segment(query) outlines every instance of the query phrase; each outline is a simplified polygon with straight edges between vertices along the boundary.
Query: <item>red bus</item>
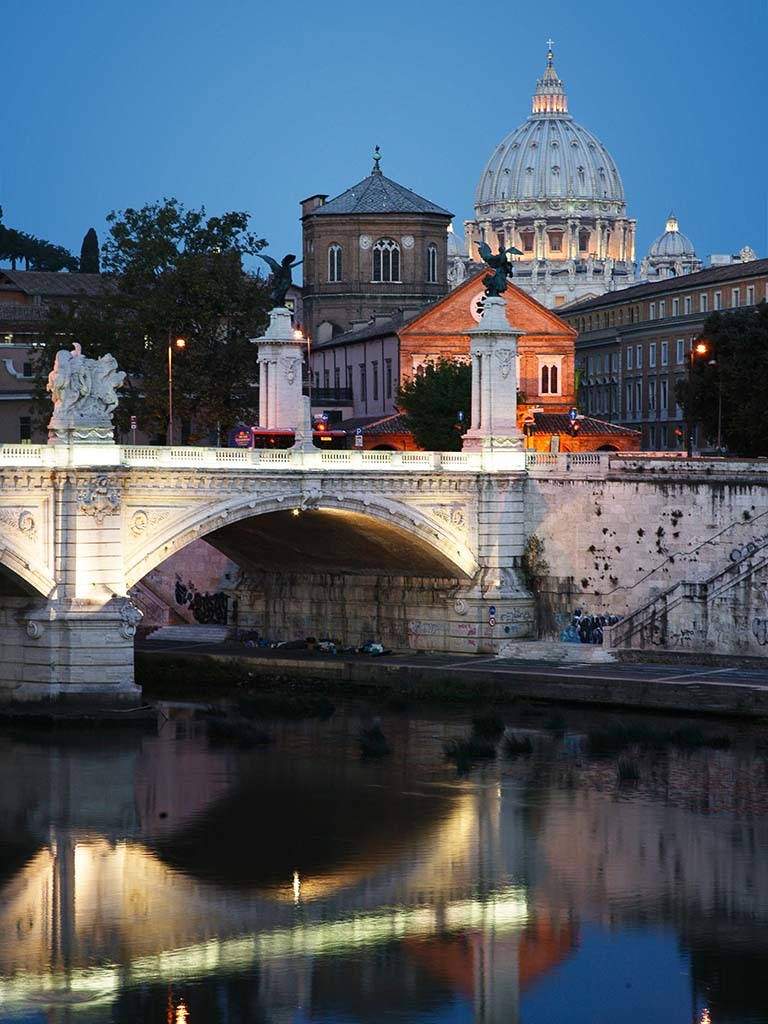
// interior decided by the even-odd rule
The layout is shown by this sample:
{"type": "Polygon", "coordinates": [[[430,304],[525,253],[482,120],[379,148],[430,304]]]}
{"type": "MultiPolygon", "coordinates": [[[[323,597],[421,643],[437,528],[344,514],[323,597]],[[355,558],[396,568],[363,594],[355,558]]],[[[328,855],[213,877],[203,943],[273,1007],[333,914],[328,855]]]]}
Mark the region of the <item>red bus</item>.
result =
{"type": "MultiPolygon", "coordinates": [[[[271,430],[255,427],[243,427],[230,433],[229,447],[268,449],[289,449],[295,444],[295,433],[291,430],[271,430]]],[[[334,430],[322,424],[317,424],[313,430],[313,442],[315,447],[326,450],[347,448],[347,433],[343,430],[334,430]]]]}

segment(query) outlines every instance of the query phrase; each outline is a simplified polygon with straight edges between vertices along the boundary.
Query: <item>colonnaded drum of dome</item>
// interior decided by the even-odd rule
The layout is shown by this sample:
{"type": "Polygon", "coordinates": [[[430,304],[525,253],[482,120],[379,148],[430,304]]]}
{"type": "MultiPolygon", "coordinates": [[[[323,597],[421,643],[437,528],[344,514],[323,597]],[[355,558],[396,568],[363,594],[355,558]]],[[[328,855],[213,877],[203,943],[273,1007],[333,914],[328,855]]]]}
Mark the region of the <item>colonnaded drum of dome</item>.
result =
{"type": "Polygon", "coordinates": [[[657,273],[659,267],[685,273],[702,267],[689,240],[678,231],[677,220],[671,213],[665,233],[656,240],[638,269],[635,262],[635,219],[628,215],[624,187],[617,163],[601,140],[571,116],[564,84],[555,70],[551,45],[544,74],[536,83],[530,116],[499,143],[482,170],[475,197],[475,218],[465,223],[465,247],[453,246],[456,258],[476,258],[477,244],[482,240],[522,250],[515,262],[515,284],[551,308],[643,281],[657,273]]]}

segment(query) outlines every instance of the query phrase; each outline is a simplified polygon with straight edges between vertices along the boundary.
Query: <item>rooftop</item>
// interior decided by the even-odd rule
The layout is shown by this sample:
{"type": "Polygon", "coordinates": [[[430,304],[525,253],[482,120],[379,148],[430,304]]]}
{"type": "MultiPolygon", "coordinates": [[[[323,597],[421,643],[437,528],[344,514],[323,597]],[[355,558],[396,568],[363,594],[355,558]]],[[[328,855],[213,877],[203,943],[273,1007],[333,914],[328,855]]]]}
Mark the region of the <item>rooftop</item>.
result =
{"type": "Polygon", "coordinates": [[[35,271],[23,271],[0,268],[0,291],[22,291],[30,295],[61,297],[83,295],[99,295],[104,291],[109,278],[99,274],[35,271]]]}
{"type": "Polygon", "coordinates": [[[561,316],[569,316],[607,306],[629,303],[659,294],[665,294],[675,291],[693,290],[715,284],[768,274],[768,258],[707,268],[700,271],[606,293],[600,296],[570,305],[561,311],[561,316]]]}
{"type": "Polygon", "coordinates": [[[433,214],[452,218],[451,213],[383,175],[379,167],[380,155],[377,147],[374,156],[374,166],[370,175],[338,196],[312,211],[312,216],[329,215],[350,215],[398,213],[423,214],[433,214]]]}

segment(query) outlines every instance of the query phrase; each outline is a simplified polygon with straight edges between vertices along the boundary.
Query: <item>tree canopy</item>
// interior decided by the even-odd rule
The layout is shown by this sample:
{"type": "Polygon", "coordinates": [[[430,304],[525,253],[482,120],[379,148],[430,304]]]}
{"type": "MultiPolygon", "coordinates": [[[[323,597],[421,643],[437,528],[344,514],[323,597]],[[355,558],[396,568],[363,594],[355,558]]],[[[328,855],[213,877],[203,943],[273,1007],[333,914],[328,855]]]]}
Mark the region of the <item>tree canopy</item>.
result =
{"type": "Polygon", "coordinates": [[[462,446],[462,434],[469,424],[469,413],[471,401],[471,367],[469,363],[448,359],[441,359],[435,363],[425,365],[423,373],[408,380],[399,388],[397,404],[404,412],[409,426],[418,444],[424,449],[434,451],[459,451],[462,446]],[[460,411],[464,414],[461,429],[457,429],[460,411]]]}
{"type": "Polygon", "coordinates": [[[173,353],[174,419],[183,425],[184,440],[205,441],[218,431],[220,435],[237,422],[255,422],[256,347],[248,341],[265,325],[269,303],[264,281],[243,268],[243,256],[256,253],[267,244],[248,230],[248,213],[232,212],[209,218],[204,208],[190,211],[173,198],[108,215],[109,233],[102,247],[102,292],[96,297],[81,296],[67,307],[52,311],[47,326],[49,334],[59,334],[81,343],[86,355],[96,357],[110,351],[128,376],[116,415],[118,428],[125,431],[130,415],[137,415],[140,429],[147,433],[164,434],[168,418],[168,348],[172,337],[185,338],[185,349],[173,353]]]}
{"type": "Polygon", "coordinates": [[[100,273],[100,267],[98,237],[95,229],[91,227],[85,235],[82,243],[79,264],[79,271],[82,273],[100,273]]]}
{"type": "Polygon", "coordinates": [[[75,271],[79,268],[78,262],[66,248],[38,238],[30,234],[7,226],[2,223],[2,208],[0,208],[0,261],[10,262],[12,269],[16,270],[19,263],[23,264],[25,270],[50,271],[57,272],[62,270],[75,271]]]}
{"type": "Polygon", "coordinates": [[[768,306],[764,301],[759,306],[713,313],[705,321],[700,339],[708,344],[709,350],[704,356],[695,358],[692,371],[690,395],[685,381],[678,388],[678,400],[700,425],[707,437],[716,444],[719,426],[721,443],[734,454],[753,456],[768,454],[768,417],[766,413],[766,394],[768,390],[768,306]]]}

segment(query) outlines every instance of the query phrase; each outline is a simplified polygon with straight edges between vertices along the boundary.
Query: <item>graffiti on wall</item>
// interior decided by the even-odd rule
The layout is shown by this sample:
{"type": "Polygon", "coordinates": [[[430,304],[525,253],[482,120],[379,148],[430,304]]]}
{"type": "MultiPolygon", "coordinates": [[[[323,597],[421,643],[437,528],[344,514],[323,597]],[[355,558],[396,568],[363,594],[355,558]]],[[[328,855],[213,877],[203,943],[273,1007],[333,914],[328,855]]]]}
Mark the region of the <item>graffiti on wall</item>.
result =
{"type": "Polygon", "coordinates": [[[181,579],[177,579],[175,589],[175,600],[178,605],[185,605],[192,613],[196,621],[202,624],[211,624],[226,625],[228,621],[229,601],[229,595],[223,592],[211,593],[200,593],[191,582],[184,584],[181,579]]]}

